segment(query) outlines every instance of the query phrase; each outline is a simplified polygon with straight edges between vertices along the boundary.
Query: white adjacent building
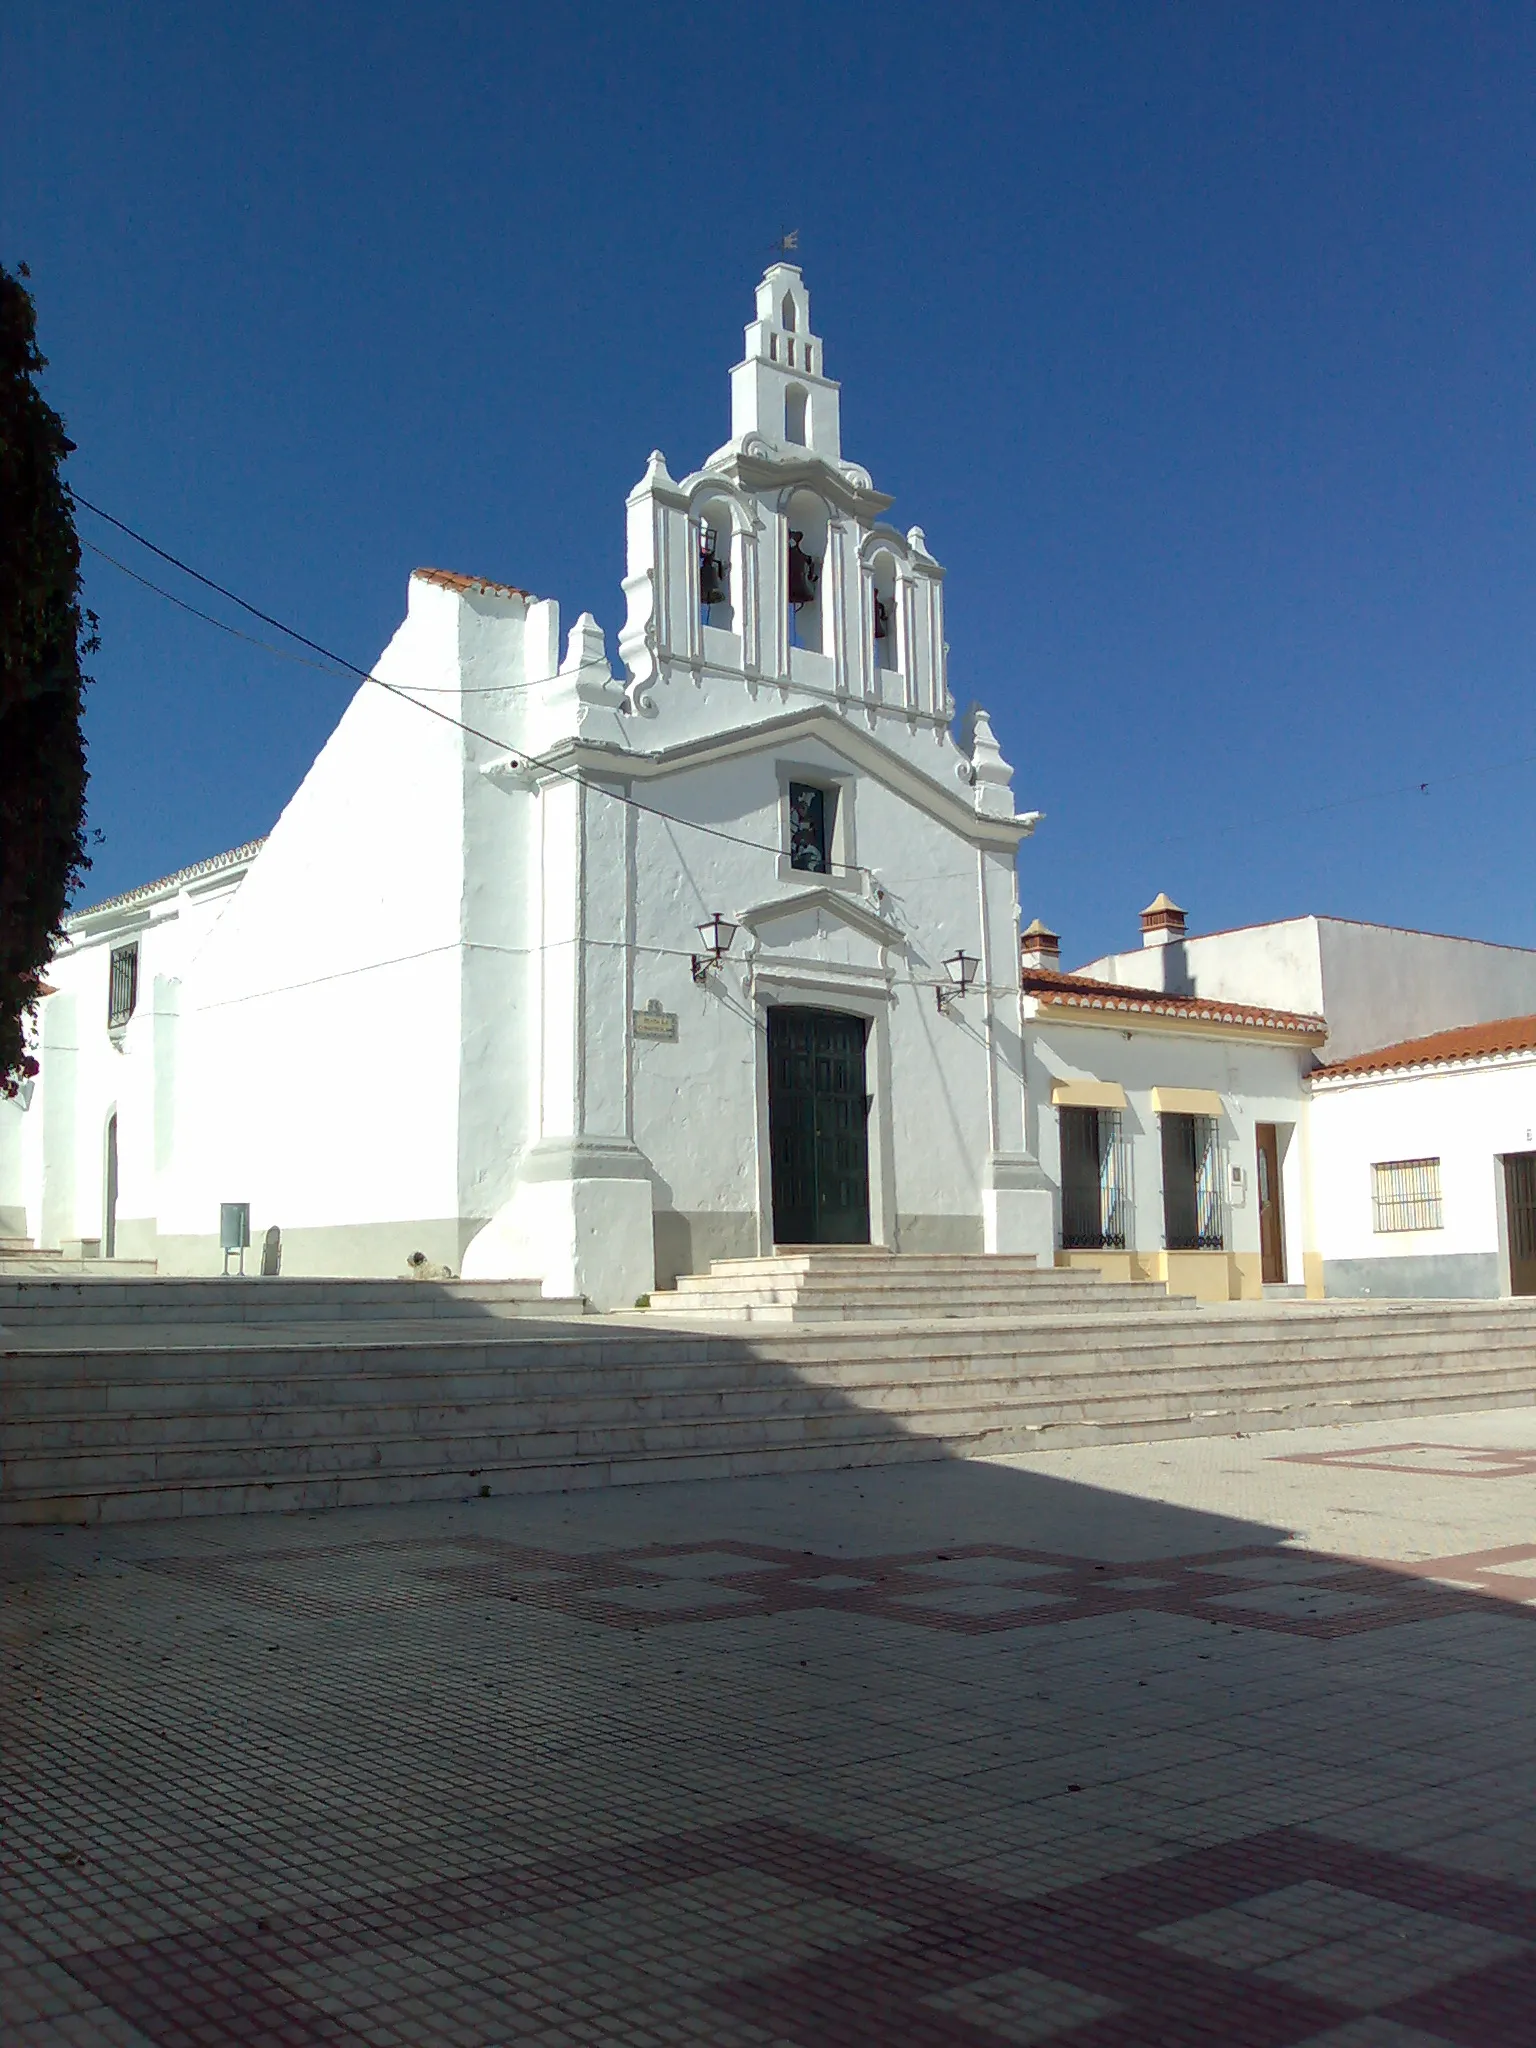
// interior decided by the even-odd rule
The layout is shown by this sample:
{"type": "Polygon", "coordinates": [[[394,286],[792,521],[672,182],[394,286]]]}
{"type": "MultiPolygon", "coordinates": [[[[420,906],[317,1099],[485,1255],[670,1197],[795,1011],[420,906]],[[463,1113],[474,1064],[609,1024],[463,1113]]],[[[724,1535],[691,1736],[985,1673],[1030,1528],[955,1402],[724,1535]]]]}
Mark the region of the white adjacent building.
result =
{"type": "Polygon", "coordinates": [[[1314,1209],[1322,1291],[1330,1295],[1481,1297],[1536,1293],[1536,1014],[1451,1028],[1330,1063],[1310,1076],[1314,1209]]]}
{"type": "Polygon", "coordinates": [[[1058,1260],[1167,1283],[1207,1300],[1252,1299],[1277,1289],[1320,1297],[1494,1296],[1536,1290],[1536,951],[1318,916],[1193,936],[1179,907],[1160,895],[1142,914],[1142,945],[1061,975],[1055,937],[1037,923],[1023,936],[1033,1141],[1058,1192],[1058,1260]]]}
{"type": "MultiPolygon", "coordinates": [[[[1058,1194],[1056,1262],[1093,1267],[1115,1278],[1164,1282],[1172,1291],[1211,1301],[1262,1298],[1267,1287],[1303,1292],[1308,1250],[1307,1076],[1327,1035],[1323,1016],[1160,987],[1106,978],[1091,970],[1062,974],[1057,937],[1036,921],[1023,936],[1027,1075],[1037,1153],[1058,1194]]],[[[1150,968],[1183,936],[1183,914],[1161,897],[1141,915],[1150,968]]]]}

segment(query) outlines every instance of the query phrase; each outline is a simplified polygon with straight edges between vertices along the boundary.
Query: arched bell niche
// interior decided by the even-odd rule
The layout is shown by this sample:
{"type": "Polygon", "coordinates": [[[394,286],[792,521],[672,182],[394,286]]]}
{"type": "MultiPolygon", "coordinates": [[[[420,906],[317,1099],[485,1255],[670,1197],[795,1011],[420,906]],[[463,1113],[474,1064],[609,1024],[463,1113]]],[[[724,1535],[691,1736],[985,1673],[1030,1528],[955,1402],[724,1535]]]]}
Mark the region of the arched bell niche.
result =
{"type": "Polygon", "coordinates": [[[828,513],[825,503],[812,491],[798,490],[791,494],[784,513],[787,532],[785,600],[788,612],[789,644],[817,652],[827,652],[824,624],[826,597],[825,579],[827,559],[828,513]]]}
{"type": "Polygon", "coordinates": [[[900,672],[904,670],[901,629],[897,567],[894,555],[888,549],[879,549],[870,561],[870,612],[874,667],[877,671],[900,672]]]}
{"type": "Polygon", "coordinates": [[[707,498],[694,508],[698,569],[698,592],[701,624],[730,632],[739,631],[741,566],[735,541],[733,507],[727,498],[707,498]]]}

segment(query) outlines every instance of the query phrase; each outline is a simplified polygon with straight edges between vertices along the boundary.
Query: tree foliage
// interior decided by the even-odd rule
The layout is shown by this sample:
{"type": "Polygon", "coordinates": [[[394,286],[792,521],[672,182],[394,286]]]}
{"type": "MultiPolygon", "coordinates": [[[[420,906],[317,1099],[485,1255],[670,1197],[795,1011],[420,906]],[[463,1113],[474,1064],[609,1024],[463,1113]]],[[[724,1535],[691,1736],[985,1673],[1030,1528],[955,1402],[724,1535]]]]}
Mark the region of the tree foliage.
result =
{"type": "Polygon", "coordinates": [[[38,1070],[27,1048],[26,1017],[39,995],[42,974],[59,938],[71,890],[89,865],[82,833],[87,775],[82,727],[84,658],[95,650],[94,618],[80,603],[80,550],[61,466],[73,448],[58,414],[45,402],[36,381],[46,362],[37,347],[35,310],[23,264],[15,275],[0,265],[0,1093],[14,1094],[18,1083],[38,1070]]]}

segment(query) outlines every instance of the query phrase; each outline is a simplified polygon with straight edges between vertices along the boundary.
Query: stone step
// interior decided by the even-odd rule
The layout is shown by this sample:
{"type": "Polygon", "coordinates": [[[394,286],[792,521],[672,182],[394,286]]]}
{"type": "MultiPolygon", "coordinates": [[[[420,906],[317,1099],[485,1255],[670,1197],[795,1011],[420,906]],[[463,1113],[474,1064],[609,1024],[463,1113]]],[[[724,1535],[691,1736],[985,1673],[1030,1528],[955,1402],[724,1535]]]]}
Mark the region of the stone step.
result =
{"type": "Polygon", "coordinates": [[[386,1470],[377,1464],[343,1471],[334,1467],[285,1477],[148,1478],[115,1486],[84,1485],[75,1474],[68,1483],[0,1495],[0,1524],[96,1523],[226,1512],[312,1511],[337,1506],[471,1498],[486,1495],[879,1465],[956,1456],[984,1457],[1044,1448],[1292,1428],[1350,1421],[1387,1421],[1423,1414],[1529,1404],[1529,1389],[1487,1392],[1474,1404],[1459,1384],[1445,1393],[1406,1397],[1377,1392],[1344,1402],[1166,1417],[1160,1421],[1057,1417],[985,1427],[964,1440],[920,1432],[851,1435],[828,1432],[823,1438],[731,1450],[694,1446],[681,1451],[608,1449],[596,1454],[519,1455],[510,1463],[451,1464],[432,1458],[386,1470]]]}
{"type": "Polygon", "coordinates": [[[929,1317],[960,1315],[1007,1317],[1029,1313],[1050,1303],[1100,1300],[1126,1309],[1167,1295],[1161,1283],[1117,1284],[1090,1270],[1039,1266],[1032,1255],[891,1253],[879,1247],[785,1249],[767,1257],[714,1261],[707,1273],[680,1275],[674,1288],[652,1294],[648,1311],[667,1320],[698,1316],[748,1322],[854,1321],[903,1315],[929,1317]]]}
{"type": "Polygon", "coordinates": [[[11,1382],[0,1450],[20,1454],[33,1444],[78,1441],[144,1442],[191,1432],[201,1437],[294,1426],[309,1434],[350,1417],[349,1428],[436,1427],[441,1417],[493,1428],[525,1416],[537,1427],[578,1423],[584,1416],[761,1413],[840,1402],[907,1413],[953,1401],[1068,1403],[1156,1397],[1235,1399],[1279,1386],[1331,1388],[1366,1376],[1406,1384],[1453,1375],[1526,1374],[1536,1365],[1536,1352],[1525,1337],[1498,1347],[1476,1332],[1430,1345],[1381,1341],[1366,1347],[1336,1343],[1278,1356],[1272,1346],[1170,1357],[1160,1345],[1113,1361],[1095,1355],[1034,1359],[1014,1353],[986,1359],[930,1356],[900,1373],[880,1361],[830,1360],[788,1367],[763,1360],[569,1367],[485,1365],[476,1370],[435,1371],[411,1354],[367,1362],[369,1369],[342,1377],[313,1373],[300,1358],[275,1379],[227,1370],[216,1376],[167,1379],[57,1378],[11,1382]]]}
{"type": "Polygon", "coordinates": [[[293,1383],[263,1392],[260,1404],[218,1400],[193,1407],[151,1388],[147,1401],[126,1411],[94,1404],[47,1408],[0,1425],[0,1448],[18,1482],[36,1458],[79,1452],[103,1457],[159,1450],[356,1441],[395,1435],[411,1437],[517,1434],[704,1422],[751,1422],[791,1415],[875,1413],[917,1422],[928,1416],[976,1409],[991,1415],[1034,1409],[1109,1412],[1117,1403],[1127,1416],[1342,1397],[1389,1381],[1394,1393],[1433,1392],[1458,1384],[1472,1394],[1519,1386],[1536,1392],[1536,1359],[1439,1361],[1412,1356],[1318,1360],[1311,1371],[1245,1371],[1240,1378],[1173,1369],[1138,1374],[950,1375],[906,1385],[877,1381],[785,1382],[775,1387],[678,1383],[669,1387],[509,1386],[489,1375],[485,1386],[444,1390],[431,1384],[360,1383],[340,1402],[333,1387],[293,1383]]]}
{"type": "Polygon", "coordinates": [[[1501,1344],[1536,1341],[1536,1306],[1533,1302],[1314,1304],[1243,1310],[1175,1307],[1147,1318],[1065,1311],[1033,1318],[1015,1327],[987,1319],[942,1318],[878,1328],[849,1327],[832,1333],[805,1326],[753,1334],[661,1327],[640,1316],[589,1318],[578,1324],[534,1318],[491,1329],[446,1318],[428,1332],[417,1326],[358,1325],[314,1330],[230,1328],[216,1345],[199,1333],[177,1331],[152,1347],[124,1331],[25,1332],[0,1348],[11,1385],[101,1373],[120,1381],[171,1374],[203,1379],[238,1360],[238,1371],[259,1376],[283,1372],[295,1358],[307,1361],[310,1371],[343,1375],[380,1368],[391,1355],[413,1357],[429,1370],[451,1369],[467,1355],[482,1354],[503,1370],[555,1360],[565,1367],[626,1363],[647,1371],[673,1360],[685,1364],[711,1359],[810,1369],[821,1358],[837,1363],[866,1356],[887,1367],[946,1356],[1043,1355],[1059,1359],[1072,1354],[1099,1361],[1150,1351],[1165,1360],[1192,1346],[1213,1358],[1255,1349],[1273,1355],[1320,1346],[1330,1335],[1367,1333],[1432,1346],[1464,1336],[1501,1344]]]}
{"type": "Polygon", "coordinates": [[[755,1267],[792,1261],[831,1265],[870,1262],[924,1261],[951,1266],[993,1263],[1038,1267],[1040,1262],[1034,1252],[993,1253],[980,1250],[897,1250],[884,1245],[828,1243],[824,1244],[776,1245],[771,1252],[718,1258],[711,1263],[717,1268],[755,1267]]]}
{"type": "Polygon", "coordinates": [[[861,1293],[835,1288],[758,1287],[745,1297],[708,1289],[696,1294],[653,1294],[647,1311],[659,1320],[752,1323],[854,1322],[868,1320],[917,1320],[963,1318],[1007,1318],[1021,1321],[1059,1310],[1104,1314],[1158,1313],[1170,1307],[1193,1306],[1191,1297],[1169,1296],[1162,1290],[1140,1296],[1128,1286],[1099,1295],[1045,1286],[1022,1295],[1018,1290],[970,1290],[950,1295],[911,1285],[861,1293]]]}
{"type": "Polygon", "coordinates": [[[789,1254],[713,1261],[706,1273],[679,1275],[679,1284],[763,1283],[812,1278],[843,1280],[853,1285],[877,1285],[903,1275],[945,1285],[989,1275],[994,1282],[1058,1277],[1063,1273],[1095,1283],[1103,1282],[1100,1274],[1040,1265],[1033,1255],[943,1254],[900,1254],[852,1250],[789,1254]]]}
{"type": "Polygon", "coordinates": [[[1142,1282],[1123,1283],[1107,1282],[1100,1275],[1064,1269],[1032,1269],[1012,1274],[997,1272],[992,1266],[951,1274],[914,1272],[895,1262],[885,1271],[869,1265],[847,1273],[827,1273],[818,1269],[806,1274],[783,1272],[680,1275],[673,1291],[682,1296],[714,1295],[750,1299],[766,1292],[860,1296],[915,1292],[944,1298],[972,1293],[1008,1293],[1023,1300],[1047,1293],[1081,1296],[1139,1294],[1143,1299],[1162,1290],[1162,1283],[1142,1282]]]}
{"type": "Polygon", "coordinates": [[[66,1257],[57,1250],[35,1250],[11,1255],[0,1255],[0,1288],[12,1282],[51,1281],[66,1275],[93,1284],[95,1276],[133,1280],[152,1279],[158,1269],[155,1260],[139,1260],[66,1257]]]}
{"type": "Polygon", "coordinates": [[[527,1314],[580,1315],[586,1305],[578,1298],[544,1297],[538,1280],[422,1282],[414,1280],[246,1279],[154,1277],[152,1265],[146,1278],[88,1277],[24,1281],[0,1279],[0,1327],[8,1329],[55,1324],[71,1328],[104,1323],[135,1328],[186,1322],[206,1325],[301,1322],[364,1322],[376,1318],[412,1320],[463,1317],[486,1319],[527,1314]]]}
{"type": "Polygon", "coordinates": [[[1016,1326],[984,1319],[826,1329],[789,1327],[748,1337],[593,1318],[580,1328],[531,1321],[487,1336],[450,1318],[433,1329],[295,1340],[293,1331],[236,1330],[216,1348],[168,1343],[151,1352],[108,1329],[100,1342],[6,1352],[0,1521],[79,1520],[370,1500],[445,1498],[487,1484],[501,1490],[889,1461],[919,1455],[978,1455],[1048,1443],[1112,1441],[1529,1402],[1536,1398],[1536,1302],[1271,1306],[1092,1317],[1073,1309],[1016,1326]]]}

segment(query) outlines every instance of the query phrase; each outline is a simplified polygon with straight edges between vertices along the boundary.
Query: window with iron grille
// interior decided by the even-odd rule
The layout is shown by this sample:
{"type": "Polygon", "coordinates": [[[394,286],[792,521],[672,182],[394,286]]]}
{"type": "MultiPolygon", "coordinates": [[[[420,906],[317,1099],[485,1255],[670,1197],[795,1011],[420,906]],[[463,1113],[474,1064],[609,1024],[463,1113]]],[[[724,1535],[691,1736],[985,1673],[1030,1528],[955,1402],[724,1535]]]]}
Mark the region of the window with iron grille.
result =
{"type": "Polygon", "coordinates": [[[1062,1203],[1062,1248],[1067,1249],[1125,1249],[1127,1241],[1128,1209],[1128,1164],[1119,1111],[1065,1106],[1059,1109],[1062,1203]]]}
{"type": "Polygon", "coordinates": [[[1163,1180],[1165,1243],[1168,1250],[1220,1250],[1224,1249],[1222,1186],[1218,1123],[1214,1117],[1169,1112],[1160,1115],[1163,1180]]]}
{"type": "Polygon", "coordinates": [[[1443,1215],[1439,1158],[1431,1158],[1372,1164],[1373,1230],[1380,1233],[1443,1229],[1443,1215]]]}
{"type": "Polygon", "coordinates": [[[110,957],[109,986],[109,1030],[126,1026],[136,1007],[139,949],[136,943],[112,949],[110,957]]]}

